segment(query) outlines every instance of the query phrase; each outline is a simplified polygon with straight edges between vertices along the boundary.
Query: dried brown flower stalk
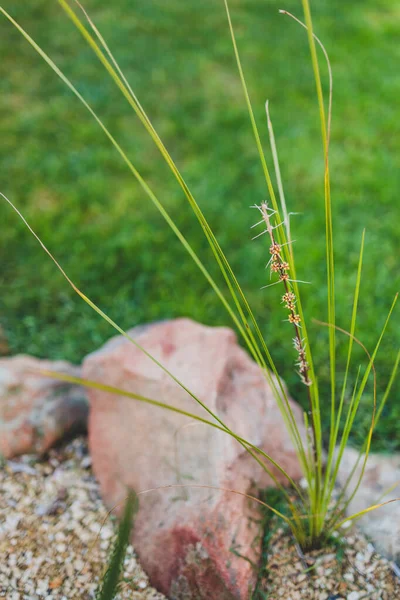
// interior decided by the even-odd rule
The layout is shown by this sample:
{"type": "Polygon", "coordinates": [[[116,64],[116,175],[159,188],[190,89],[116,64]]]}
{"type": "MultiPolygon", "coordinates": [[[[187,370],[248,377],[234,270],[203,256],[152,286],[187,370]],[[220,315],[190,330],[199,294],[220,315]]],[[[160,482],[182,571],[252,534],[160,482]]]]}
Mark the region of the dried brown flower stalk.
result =
{"type": "Polygon", "coordinates": [[[295,332],[295,336],[293,340],[294,346],[297,353],[297,360],[298,372],[302,382],[307,386],[311,386],[312,382],[309,376],[309,367],[306,356],[305,344],[301,334],[301,317],[296,311],[296,294],[292,291],[291,280],[289,274],[290,270],[290,266],[282,257],[282,246],[275,240],[274,229],[271,223],[271,218],[276,212],[270,210],[265,202],[258,208],[261,212],[271,243],[270,250],[271,258],[269,262],[271,273],[275,273],[279,275],[279,280],[283,283],[285,290],[282,300],[285,306],[289,310],[288,319],[289,323],[293,324],[295,332]]]}

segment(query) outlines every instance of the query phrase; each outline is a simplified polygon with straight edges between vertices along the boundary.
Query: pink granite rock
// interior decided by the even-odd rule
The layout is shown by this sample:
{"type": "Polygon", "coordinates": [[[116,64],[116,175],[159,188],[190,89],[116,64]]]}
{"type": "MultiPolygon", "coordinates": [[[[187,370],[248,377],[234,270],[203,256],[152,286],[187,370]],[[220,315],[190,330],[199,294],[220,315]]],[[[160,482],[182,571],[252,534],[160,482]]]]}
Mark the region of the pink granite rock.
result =
{"type": "Polygon", "coordinates": [[[0,359],[0,454],[9,458],[25,453],[42,453],[46,451],[67,433],[76,430],[86,429],[88,411],[87,392],[79,386],[45,377],[38,372],[42,370],[49,370],[61,372],[76,376],[80,376],[80,368],[63,361],[53,361],[43,360],[23,355],[0,359]]]}
{"type": "MultiPolygon", "coordinates": [[[[254,568],[240,554],[257,564],[260,544],[257,505],[241,495],[208,488],[184,487],[161,487],[179,484],[206,485],[246,493],[272,482],[254,459],[247,454],[239,443],[226,434],[182,415],[98,390],[90,390],[89,444],[95,473],[100,483],[103,496],[109,508],[125,499],[127,485],[137,492],[157,488],[140,496],[140,509],[135,522],[133,541],[139,557],[153,584],[173,600],[188,599],[227,600],[248,598],[255,581],[254,568]]],[[[206,327],[187,319],[179,319],[132,330],[131,335],[215,412],[233,431],[267,451],[296,479],[301,473],[293,448],[269,386],[257,366],[237,343],[235,335],[230,329],[206,327]]],[[[208,418],[207,413],[164,372],[129,341],[119,335],[84,360],[83,377],[142,395],[208,418]]],[[[292,402],[296,416],[301,422],[301,410],[292,402]]]]}

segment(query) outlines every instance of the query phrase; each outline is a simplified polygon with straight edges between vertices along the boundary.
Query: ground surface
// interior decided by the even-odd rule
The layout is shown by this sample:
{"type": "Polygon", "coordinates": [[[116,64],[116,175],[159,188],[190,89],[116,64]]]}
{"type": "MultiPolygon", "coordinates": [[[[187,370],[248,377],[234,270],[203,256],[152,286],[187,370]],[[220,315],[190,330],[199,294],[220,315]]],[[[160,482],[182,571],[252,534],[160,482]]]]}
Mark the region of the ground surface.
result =
{"type": "MultiPolygon", "coordinates": [[[[230,323],[221,305],[85,110],[7,21],[0,18],[0,131],[0,189],[16,203],[74,281],[124,328],[148,321],[186,315],[211,325],[230,323]]],[[[275,289],[259,291],[266,282],[265,266],[267,252],[264,238],[251,243],[249,228],[256,218],[249,206],[267,197],[233,60],[222,0],[116,1],[90,0],[86,3],[180,167],[230,259],[266,335],[279,369],[289,384],[293,396],[303,402],[303,392],[293,371],[291,343],[275,289]]],[[[361,228],[368,228],[357,334],[371,351],[392,298],[399,287],[398,263],[400,162],[399,107],[400,84],[399,9],[391,0],[363,0],[344,4],[338,0],[314,1],[315,28],[330,52],[336,82],[331,154],[337,260],[338,323],[348,329],[361,228]]],[[[313,283],[303,288],[307,315],[325,320],[324,259],[324,233],[319,126],[305,32],[288,18],[277,15],[281,7],[300,15],[301,3],[296,0],[233,0],[231,9],[264,145],[268,146],[263,104],[269,98],[290,210],[303,213],[292,219],[300,277],[313,283]]],[[[78,362],[113,333],[109,326],[77,298],[9,207],[0,202],[1,320],[11,351],[78,362]]],[[[4,0],[3,6],[11,12],[69,76],[109,126],[208,265],[213,263],[198,225],[146,134],[56,2],[45,0],[4,0]]],[[[379,426],[376,448],[400,449],[400,409],[397,385],[379,426]]],[[[390,371],[398,343],[395,317],[378,362],[380,392],[390,371]]],[[[311,325],[323,397],[329,372],[326,363],[326,331],[311,325]]],[[[371,395],[366,396],[355,437],[363,437],[371,415],[371,395]]],[[[355,370],[361,356],[356,348],[355,370]]]]}
{"type": "MultiPolygon", "coordinates": [[[[0,500],[0,596],[1,600],[68,600],[72,599],[87,600],[94,598],[109,556],[115,532],[115,521],[110,519],[99,495],[98,486],[90,470],[90,463],[85,440],[78,439],[59,450],[52,450],[45,461],[36,462],[32,456],[25,456],[17,461],[10,461],[0,472],[0,486],[2,493],[0,500]]],[[[149,586],[148,580],[137,561],[131,545],[125,561],[121,590],[117,600],[161,600],[165,598],[149,586]]]]}
{"type": "MultiPolygon", "coordinates": [[[[108,514],[100,499],[98,485],[92,473],[85,438],[79,438],[50,452],[46,458],[40,461],[31,456],[26,455],[17,460],[6,462],[0,471],[0,556],[0,600],[89,600],[94,598],[110,552],[117,524],[108,514]]],[[[391,563],[375,553],[373,546],[361,536],[353,532],[337,541],[337,545],[305,556],[297,551],[292,538],[280,528],[280,523],[273,518],[263,534],[268,541],[264,555],[264,563],[259,572],[259,584],[252,600],[394,600],[400,596],[399,568],[391,563]]],[[[150,587],[147,577],[137,560],[133,549],[130,545],[126,558],[120,594],[116,600],[164,600],[163,596],[150,587]]]]}
{"type": "Polygon", "coordinates": [[[389,562],[376,554],[373,546],[363,537],[355,533],[346,536],[339,545],[302,555],[297,550],[291,536],[278,528],[271,538],[269,555],[265,567],[266,573],[263,586],[267,592],[265,597],[269,600],[358,600],[392,600],[400,597],[400,579],[389,562]]]}

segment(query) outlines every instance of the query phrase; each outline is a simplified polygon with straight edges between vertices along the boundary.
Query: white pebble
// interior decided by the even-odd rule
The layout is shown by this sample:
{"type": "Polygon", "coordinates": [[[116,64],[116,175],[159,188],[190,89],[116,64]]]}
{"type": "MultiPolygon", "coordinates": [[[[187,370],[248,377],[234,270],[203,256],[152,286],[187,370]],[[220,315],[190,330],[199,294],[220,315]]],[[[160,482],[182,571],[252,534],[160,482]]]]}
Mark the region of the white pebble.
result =
{"type": "Polygon", "coordinates": [[[113,536],[113,532],[110,528],[106,527],[103,527],[101,531],[100,536],[103,540],[107,540],[111,538],[113,536]]]}
{"type": "Polygon", "coordinates": [[[360,552],[357,552],[356,557],[355,557],[357,561],[362,562],[366,561],[365,560],[365,555],[360,552]]]}
{"type": "Polygon", "coordinates": [[[84,562],[80,559],[79,558],[75,560],[73,564],[75,569],[78,571],[80,571],[82,570],[84,566],[84,562]]]}
{"type": "Polygon", "coordinates": [[[85,469],[89,468],[91,466],[92,462],[92,460],[90,456],[89,455],[82,459],[81,463],[81,467],[85,469]]]}

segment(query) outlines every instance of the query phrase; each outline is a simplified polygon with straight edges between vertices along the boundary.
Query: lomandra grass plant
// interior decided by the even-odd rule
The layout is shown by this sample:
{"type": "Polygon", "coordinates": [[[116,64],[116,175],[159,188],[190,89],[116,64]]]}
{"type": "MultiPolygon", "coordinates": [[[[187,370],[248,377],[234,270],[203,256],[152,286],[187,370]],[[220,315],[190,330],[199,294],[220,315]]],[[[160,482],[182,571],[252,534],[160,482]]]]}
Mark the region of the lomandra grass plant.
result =
{"type": "MultiPolygon", "coordinates": [[[[198,397],[124,331],[73,283],[15,206],[4,196],[39,242],[78,295],[115,329],[141,350],[191,396],[208,414],[203,418],[153,399],[147,398],[99,383],[60,375],[64,379],[124,396],[184,415],[218,429],[233,437],[264,469],[282,492],[289,509],[288,516],[272,506],[264,505],[286,522],[300,546],[305,550],[322,546],[347,521],[353,521],[383,504],[372,506],[361,512],[346,516],[346,511],[360,484],[365,470],[373,433],[388,397],[399,366],[400,356],[398,351],[386,389],[381,398],[377,398],[375,359],[397,300],[397,294],[389,309],[374,349],[369,353],[355,336],[362,268],[365,232],[362,236],[349,331],[337,327],[335,317],[335,275],[329,161],[332,97],[332,77],[328,56],[324,47],[313,31],[309,0],[302,0],[304,23],[284,10],[280,12],[294,19],[306,30],[310,51],[320,118],[324,164],[324,203],[326,230],[327,322],[319,324],[328,329],[328,345],[330,380],[330,398],[320,397],[317,374],[314,369],[313,355],[302,304],[301,287],[308,284],[298,278],[294,241],[291,236],[290,217],[286,204],[272,124],[267,103],[266,112],[274,167],[279,194],[276,196],[264,153],[236,42],[228,1],[223,0],[239,75],[266,186],[266,198],[257,202],[255,207],[259,214],[255,227],[259,243],[265,242],[266,263],[272,277],[265,287],[280,286],[282,305],[276,308],[287,312],[282,334],[293,338],[293,363],[308,396],[308,408],[303,415],[306,434],[302,434],[291,407],[285,387],[276,369],[270,349],[243,291],[220,245],[182,175],[119,66],[105,40],[83,7],[76,0],[73,10],[65,0],[57,1],[90,46],[145,128],[173,174],[206,237],[226,284],[225,292],[220,288],[150,186],[141,175],[123,149],[85,99],[53,61],[2,7],[1,12],[18,30],[89,111],[145,193],[158,210],[213,289],[272,389],[304,474],[305,485],[300,487],[272,457],[236,434],[198,397]],[[374,392],[370,427],[354,469],[333,505],[332,495],[341,461],[368,381],[372,376],[374,392]],[[348,349],[342,384],[337,387],[336,334],[348,336],[348,349]],[[367,364],[358,368],[352,389],[348,391],[353,347],[355,343],[364,347],[367,364]],[[326,105],[324,98],[317,50],[319,46],[328,65],[329,83],[326,105]],[[330,424],[329,439],[323,444],[320,403],[330,403],[330,424]],[[360,475],[355,477],[356,468],[361,463],[360,475]]],[[[306,272],[306,265],[298,265],[300,272],[306,272]]]]}

